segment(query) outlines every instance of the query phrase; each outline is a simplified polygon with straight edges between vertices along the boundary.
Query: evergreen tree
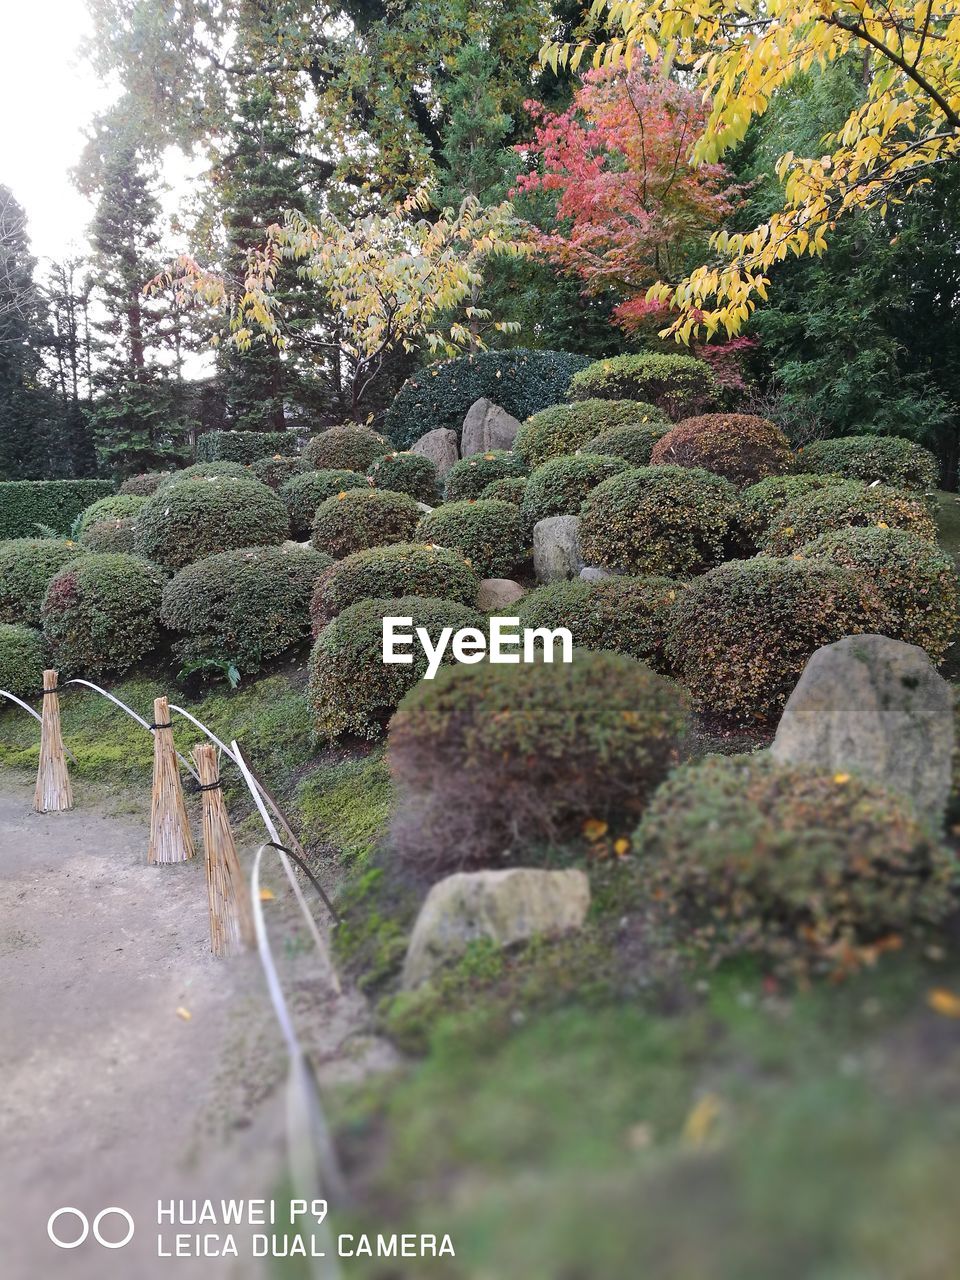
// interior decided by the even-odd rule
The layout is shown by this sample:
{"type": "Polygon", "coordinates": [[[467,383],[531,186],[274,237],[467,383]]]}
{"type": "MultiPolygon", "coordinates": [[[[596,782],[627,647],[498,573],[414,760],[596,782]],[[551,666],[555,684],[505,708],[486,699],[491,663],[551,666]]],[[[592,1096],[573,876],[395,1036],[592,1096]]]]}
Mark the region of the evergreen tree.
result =
{"type": "Polygon", "coordinates": [[[48,349],[54,388],[60,411],[62,441],[70,459],[71,474],[78,477],[95,474],[97,463],[90,422],[90,396],[92,381],[92,362],[89,305],[91,285],[82,259],[73,258],[50,263],[43,288],[48,311],[50,334],[48,349]]]}

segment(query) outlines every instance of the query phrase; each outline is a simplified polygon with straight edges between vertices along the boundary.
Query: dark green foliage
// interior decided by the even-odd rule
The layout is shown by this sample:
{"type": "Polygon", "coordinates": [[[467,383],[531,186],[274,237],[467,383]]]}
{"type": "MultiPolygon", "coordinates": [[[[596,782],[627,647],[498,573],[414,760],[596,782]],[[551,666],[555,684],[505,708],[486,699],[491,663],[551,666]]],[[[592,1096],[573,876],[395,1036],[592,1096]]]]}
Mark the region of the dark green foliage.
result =
{"type": "Polygon", "coordinates": [[[308,637],[310,630],[310,602],[316,580],[332,561],[313,549],[287,546],[249,548],[222,552],[184,567],[165,585],[160,619],[178,636],[174,646],[177,656],[186,664],[211,660],[220,663],[234,663],[244,677],[259,671],[267,663],[308,637]]]}
{"type": "Polygon", "coordinates": [[[388,749],[390,768],[401,789],[401,806],[392,826],[393,843],[403,856],[432,878],[471,867],[515,865],[521,849],[525,865],[556,840],[578,836],[585,819],[619,823],[642,812],[652,791],[667,774],[687,723],[687,706],[679,686],[621,654],[575,651],[573,663],[457,666],[441,671],[433,681],[422,683],[405,697],[390,725],[388,749]]]}
{"type": "Polygon", "coordinates": [[[159,615],[164,577],[159,567],[140,557],[121,554],[89,554],[64,566],[49,584],[42,609],[43,635],[51,656],[51,662],[62,674],[92,676],[121,675],[153,650],[160,638],[159,615]]]}
{"type": "Polygon", "coordinates": [[[337,559],[368,548],[411,540],[420,515],[418,504],[410,495],[366,487],[346,490],[322,502],[314,514],[311,539],[314,547],[337,559]]]}
{"type": "Polygon", "coordinates": [[[488,484],[500,479],[523,476],[527,470],[526,462],[512,450],[494,450],[484,454],[474,454],[460,460],[451,468],[446,478],[444,494],[446,502],[452,502],[479,498],[488,484]]]}
{"type": "Polygon", "coordinates": [[[498,500],[511,502],[520,507],[522,503],[527,483],[526,477],[516,476],[507,476],[491,482],[478,495],[480,499],[498,500]]]}
{"type": "Polygon", "coordinates": [[[586,452],[608,456],[622,457],[635,467],[648,466],[653,448],[659,439],[669,431],[669,422],[645,424],[609,428],[585,443],[583,447],[586,452]]]}
{"type": "Polygon", "coordinates": [[[565,400],[572,375],[589,364],[589,358],[564,352],[519,349],[479,352],[425,368],[407,379],[387,414],[385,429],[397,448],[406,449],[429,430],[442,427],[456,431],[459,437],[467,412],[476,400],[486,397],[520,420],[565,400]]]}
{"type": "Polygon", "coordinates": [[[284,483],[302,472],[300,455],[273,455],[258,459],[251,464],[250,471],[253,477],[275,490],[281,489],[284,483]]]}
{"type": "Polygon", "coordinates": [[[297,539],[304,539],[309,537],[316,511],[323,502],[341,492],[351,489],[369,489],[369,483],[364,475],[358,471],[342,469],[329,469],[301,472],[284,483],[280,490],[280,496],[286,505],[290,518],[292,532],[297,539]]]}
{"type": "Polygon", "coordinates": [[[798,499],[814,491],[830,487],[838,482],[838,477],[803,473],[768,477],[742,491],[741,498],[744,525],[752,539],[759,545],[763,542],[768,530],[781,511],[798,499]]]}
{"type": "Polygon", "coordinates": [[[474,605],[480,578],[458,551],[420,543],[398,543],[358,552],[334,563],[318,580],[312,603],[312,613],[315,633],[352,603],[365,598],[384,598],[414,595],[446,599],[466,605],[474,605]]]}
{"type": "Polygon", "coordinates": [[[687,940],[713,960],[746,952],[759,953],[787,974],[803,976],[811,970],[842,974],[869,958],[869,948],[894,934],[898,939],[946,916],[953,908],[954,860],[917,818],[908,800],[891,795],[876,784],[851,776],[842,781],[808,767],[779,765],[762,753],[754,756],[713,756],[678,769],[654,796],[635,836],[636,874],[645,897],[666,911],[687,940]]]}
{"type": "Polygon", "coordinates": [[[917,443],[899,436],[858,435],[835,439],[815,441],[803,448],[800,455],[804,469],[816,473],[835,474],[869,483],[877,481],[893,487],[928,492],[938,488],[940,470],[935,456],[917,443]]]}
{"type": "Polygon", "coordinates": [[[533,471],[528,480],[521,509],[524,517],[531,526],[539,520],[557,515],[578,514],[583,501],[594,487],[612,476],[628,469],[630,465],[624,459],[583,452],[575,455],[564,455],[548,460],[533,471]]]}
{"type": "Polygon", "coordinates": [[[215,461],[198,463],[168,473],[154,492],[188,480],[203,480],[227,477],[238,479],[253,479],[251,471],[245,464],[228,461],[215,461]]]}
{"type": "Polygon", "coordinates": [[[414,540],[458,549],[481,577],[508,577],[527,556],[529,551],[524,522],[517,507],[513,503],[491,500],[468,501],[448,503],[423,516],[416,527],[414,540]]]}
{"type": "Polygon", "coordinates": [[[539,412],[522,424],[515,441],[515,449],[533,468],[552,457],[573,453],[602,433],[616,427],[663,424],[666,430],[669,424],[661,412],[652,405],[631,400],[611,400],[591,399],[568,405],[556,405],[539,412]]]}
{"type": "Polygon", "coordinates": [[[42,674],[45,666],[40,631],[26,626],[1,623],[0,628],[0,688],[24,700],[36,698],[42,688],[42,674]]]}
{"type": "Polygon", "coordinates": [[[678,594],[667,647],[671,664],[689,688],[696,708],[744,723],[775,721],[814,650],[848,635],[874,631],[883,616],[881,601],[862,575],[825,561],[762,556],[729,562],[692,581],[678,594]]]}
{"type": "Polygon", "coordinates": [[[200,436],[197,442],[196,455],[199,462],[230,461],[249,465],[258,460],[289,452],[294,442],[293,436],[285,431],[209,431],[200,436]]]}
{"type": "Polygon", "coordinates": [[[708,411],[716,401],[720,391],[709,365],[695,357],[676,354],[641,353],[622,355],[598,361],[575,375],[570,384],[569,399],[574,401],[599,399],[644,401],[655,406],[674,421],[708,411]]]}
{"type": "Polygon", "coordinates": [[[49,480],[45,481],[14,481],[0,482],[0,538],[34,537],[39,532],[38,525],[46,526],[62,534],[68,534],[76,517],[92,503],[115,492],[112,482],[96,480],[49,480]]]}
{"type": "Polygon", "coordinates": [[[721,561],[728,552],[739,510],[736,489],[726,480],[702,470],[668,466],[631,469],[602,483],[589,495],[583,506],[579,534],[582,554],[587,563],[623,573],[664,575],[681,578],[700,573],[721,561]]]}
{"type": "Polygon", "coordinates": [[[318,433],[309,440],[302,451],[302,470],[322,470],[337,469],[352,470],[365,473],[375,460],[387,452],[391,446],[384,437],[367,427],[347,424],[318,433]]]}
{"type": "MultiPolygon", "coordinates": [[[[462,604],[436,598],[408,596],[390,599],[364,599],[349,606],[320,633],[311,654],[309,695],[318,736],[329,740],[346,733],[372,738],[378,735],[383,721],[390,715],[405,693],[425,675],[427,662],[421,645],[412,646],[413,663],[409,665],[383,663],[383,617],[411,617],[413,628],[424,627],[435,645],[443,628],[483,627],[483,616],[462,604]]],[[[444,660],[453,661],[448,647],[444,660]]]]}
{"type": "Polygon", "coordinates": [[[77,558],[82,550],[74,541],[49,538],[41,539],[12,539],[0,543],[0,622],[13,623],[39,624],[41,607],[49,582],[65,564],[77,558]]]}
{"type": "Polygon", "coordinates": [[[120,552],[126,554],[137,554],[136,529],[136,518],[131,516],[100,520],[86,526],[80,536],[80,543],[85,550],[96,552],[120,552]]]}
{"type": "Polygon", "coordinates": [[[385,455],[377,460],[369,467],[367,474],[377,487],[405,493],[429,505],[435,505],[441,498],[441,485],[436,466],[429,458],[417,454],[393,452],[385,455]]]}
{"type": "Polygon", "coordinates": [[[222,476],[209,479],[185,479],[164,487],[148,499],[138,518],[137,549],[143,555],[171,571],[220,551],[243,547],[278,544],[289,534],[289,522],[285,505],[273,491],[253,479],[222,476]]]}
{"type": "Polygon", "coordinates": [[[122,494],[118,493],[99,499],[84,510],[79,518],[78,533],[81,535],[92,525],[101,521],[118,519],[137,516],[147,500],[145,495],[122,494]]]}
{"type": "Polygon", "coordinates": [[[152,495],[160,485],[170,478],[170,473],[163,471],[152,471],[139,473],[127,476],[120,487],[119,493],[124,494],[148,496],[152,495]]]}
{"type": "Polygon", "coordinates": [[[768,554],[781,555],[788,554],[823,533],[845,527],[887,526],[908,529],[929,542],[937,542],[935,525],[922,497],[913,492],[891,488],[883,485],[869,486],[859,481],[848,479],[801,496],[781,510],[768,528],[764,549],[768,554]]]}

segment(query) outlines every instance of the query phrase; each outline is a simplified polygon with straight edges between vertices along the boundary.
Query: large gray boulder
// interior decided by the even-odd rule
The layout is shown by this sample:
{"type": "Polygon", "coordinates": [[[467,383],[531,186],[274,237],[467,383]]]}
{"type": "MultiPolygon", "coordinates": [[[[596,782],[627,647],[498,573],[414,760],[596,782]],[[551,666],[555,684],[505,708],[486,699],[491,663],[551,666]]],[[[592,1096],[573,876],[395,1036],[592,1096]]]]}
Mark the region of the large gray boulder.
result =
{"type": "Polygon", "coordinates": [[[848,636],[813,653],[787,703],[771,751],[776,760],[786,763],[805,763],[830,771],[851,771],[910,797],[919,813],[937,827],[942,824],[951,786],[951,764],[954,736],[951,689],[921,648],[879,635],[848,636]]]}
{"type": "Polygon", "coordinates": [[[456,431],[445,428],[438,428],[429,431],[411,446],[410,452],[425,456],[435,464],[439,477],[443,479],[459,459],[456,431]]]}
{"type": "Polygon", "coordinates": [[[534,526],[533,534],[534,550],[534,567],[537,581],[545,583],[577,577],[583,567],[578,541],[579,517],[570,515],[561,515],[540,520],[534,526]]]}
{"type": "Polygon", "coordinates": [[[480,581],[476,603],[476,608],[483,612],[493,612],[510,606],[522,598],[525,593],[524,589],[516,580],[496,578],[487,578],[480,581]]]}
{"type": "Polygon", "coordinates": [[[432,887],[416,921],[408,948],[403,975],[403,986],[412,989],[428,979],[438,967],[462,955],[471,943],[486,939],[502,947],[537,937],[554,937],[582,927],[590,902],[589,881],[581,870],[548,871],[516,868],[453,874],[432,887]]]}
{"type": "Polygon", "coordinates": [[[464,421],[461,439],[461,457],[498,450],[511,450],[521,423],[502,408],[486,398],[481,398],[471,406],[464,421]]]}

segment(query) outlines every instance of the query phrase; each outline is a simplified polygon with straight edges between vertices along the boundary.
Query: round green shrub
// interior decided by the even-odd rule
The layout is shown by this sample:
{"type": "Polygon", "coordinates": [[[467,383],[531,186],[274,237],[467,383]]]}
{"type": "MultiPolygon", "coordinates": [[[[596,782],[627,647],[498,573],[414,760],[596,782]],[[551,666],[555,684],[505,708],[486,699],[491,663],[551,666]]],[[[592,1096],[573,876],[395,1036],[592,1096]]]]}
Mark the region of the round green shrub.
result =
{"type": "Polygon", "coordinates": [[[745,953],[759,954],[787,974],[803,977],[817,971],[843,974],[877,954],[871,947],[892,935],[902,938],[944,918],[954,907],[952,889],[956,874],[953,859],[916,817],[910,803],[861,778],[820,773],[806,766],[779,765],[766,755],[714,756],[678,768],[655,794],[635,834],[636,876],[650,902],[669,914],[682,936],[714,961],[745,953]]]}
{"type": "Polygon", "coordinates": [[[154,491],[155,493],[172,485],[187,481],[200,479],[205,480],[225,477],[239,479],[252,479],[250,468],[246,465],[231,461],[213,461],[199,463],[168,473],[154,491]]]}
{"type": "Polygon", "coordinates": [[[457,550],[420,543],[397,543],[358,552],[334,563],[317,580],[311,608],[315,633],[350,605],[361,599],[418,596],[446,599],[465,605],[474,604],[480,581],[479,577],[457,550]]]}
{"type": "Polygon", "coordinates": [[[679,588],[677,583],[668,578],[615,576],[595,583],[579,579],[548,584],[531,591],[506,612],[519,617],[521,627],[554,629],[563,626],[569,629],[577,648],[615,651],[636,659],[644,660],[660,670],[665,667],[665,644],[671,616],[679,588]]]}
{"type": "Polygon", "coordinates": [[[521,507],[526,488],[528,478],[519,476],[505,476],[486,485],[478,496],[480,499],[510,502],[521,507]]]}
{"type": "Polygon", "coordinates": [[[532,471],[527,484],[521,511],[530,526],[542,519],[558,515],[579,513],[582,502],[597,485],[612,476],[629,469],[629,464],[623,459],[585,453],[551,458],[532,471]]]}
{"type": "Polygon", "coordinates": [[[473,867],[514,865],[521,849],[525,863],[555,841],[577,836],[586,820],[616,824],[639,814],[673,762],[688,719],[684,693],[671,681],[619,653],[577,651],[571,663],[451,666],[407,694],[390,724],[388,752],[391,771],[401,788],[401,804],[392,829],[393,844],[400,854],[432,878],[473,867]]]}
{"type": "Polygon", "coordinates": [[[39,625],[41,608],[48,585],[57,572],[67,563],[78,558],[82,553],[82,548],[71,540],[48,538],[41,539],[20,538],[0,541],[0,622],[39,625]]]}
{"type": "MultiPolygon", "coordinates": [[[[435,645],[443,628],[482,628],[484,620],[478,612],[456,602],[427,597],[407,596],[398,598],[363,599],[347,607],[318,635],[309,662],[309,696],[318,735],[327,741],[345,733],[374,738],[405,693],[424,676],[428,664],[421,645],[411,645],[412,665],[383,663],[383,617],[411,617],[413,629],[424,627],[435,645]]],[[[449,646],[443,660],[453,661],[449,646]]]]}
{"type": "Polygon", "coordinates": [[[368,478],[379,488],[406,493],[415,499],[433,506],[441,500],[441,483],[435,463],[425,456],[406,452],[394,452],[385,455],[374,462],[367,471],[368,478]]]}
{"type": "Polygon", "coordinates": [[[607,456],[621,457],[637,468],[649,465],[653,448],[670,428],[668,422],[664,420],[643,425],[631,425],[609,428],[586,442],[583,448],[585,452],[607,456]]]}
{"type": "Polygon", "coordinates": [[[149,496],[153,494],[160,485],[170,478],[170,472],[155,471],[135,474],[127,477],[120,486],[119,493],[130,495],[149,496]]]}
{"type": "Polygon", "coordinates": [[[22,625],[0,624],[0,688],[24,700],[36,697],[41,692],[44,663],[41,634],[38,630],[22,625]]]}
{"type": "Polygon", "coordinates": [[[249,467],[249,473],[256,479],[275,490],[280,490],[285,483],[302,472],[301,459],[299,455],[275,455],[255,460],[249,467]]]}
{"type": "Polygon", "coordinates": [[[479,498],[486,486],[499,479],[522,477],[526,474],[527,467],[523,459],[512,450],[495,450],[487,453],[472,455],[457,461],[446,476],[444,495],[447,503],[479,498]]]}
{"type": "Polygon", "coordinates": [[[509,576],[529,554],[524,522],[517,507],[513,503],[491,500],[478,500],[448,503],[423,516],[416,527],[414,541],[436,544],[460,551],[481,578],[509,576]]]}
{"type": "Polygon", "coordinates": [[[754,484],[766,476],[783,474],[793,469],[794,456],[786,436],[773,422],[754,415],[732,414],[710,414],[684,419],[656,443],[651,454],[651,463],[698,467],[723,476],[739,486],[754,484]]]}
{"type": "Polygon", "coordinates": [[[368,487],[345,490],[321,503],[314,515],[311,540],[314,547],[338,559],[364,549],[412,540],[420,514],[416,500],[408,495],[368,487]]]}
{"type": "Polygon", "coordinates": [[[725,558],[739,512],[736,489],[726,480],[702,470],[668,466],[653,466],[629,470],[606,480],[590,493],[582,508],[579,531],[581,551],[586,563],[629,574],[660,574],[672,577],[687,577],[704,571],[725,558]]]}
{"type": "Polygon", "coordinates": [[[86,527],[80,537],[80,543],[85,550],[96,552],[117,552],[125,554],[137,554],[136,517],[130,516],[116,519],[100,520],[86,527]]]}
{"type": "Polygon", "coordinates": [[[674,421],[707,411],[717,400],[719,389],[710,366],[705,362],[694,357],[678,354],[641,353],[624,355],[595,362],[574,376],[570,383],[569,400],[574,401],[598,399],[643,401],[655,406],[674,421]]]}
{"type": "Polygon", "coordinates": [[[467,413],[476,400],[487,397],[520,421],[565,399],[573,374],[590,363],[589,359],[572,353],[518,348],[505,351],[486,351],[455,358],[419,371],[407,379],[387,413],[385,428],[397,448],[406,450],[430,428],[451,428],[460,436],[467,413]]]}
{"type": "Polygon", "coordinates": [[[373,430],[363,426],[347,424],[318,433],[307,442],[301,457],[301,466],[304,471],[340,469],[365,473],[376,459],[390,450],[390,444],[385,438],[373,430]]]}
{"type": "Polygon", "coordinates": [[[307,638],[310,633],[310,601],[318,576],[331,564],[330,558],[310,548],[287,546],[279,547],[257,547],[222,552],[184,567],[165,585],[160,619],[178,637],[173,648],[183,662],[233,662],[244,675],[257,672],[268,662],[307,638]]]}
{"type": "Polygon", "coordinates": [[[43,634],[54,667],[64,674],[89,676],[122,675],[154,649],[160,637],[159,618],[164,576],[157,566],[138,556],[90,553],[65,565],[49,584],[42,610],[43,634]]]}
{"type": "Polygon", "coordinates": [[[882,616],[882,605],[872,588],[852,571],[824,561],[762,557],[728,562],[691,581],[680,592],[673,612],[667,648],[672,667],[685,682],[699,710],[746,723],[776,719],[814,650],[848,635],[872,631],[882,616]]]}
{"type": "Polygon", "coordinates": [[[138,552],[167,569],[175,571],[190,563],[221,551],[250,546],[278,544],[288,537],[289,521],[285,505],[271,489],[250,477],[241,478],[223,477],[185,479],[163,487],[148,499],[138,518],[136,535],[138,552]]]}
{"type": "Polygon", "coordinates": [[[869,486],[859,481],[847,480],[807,493],[783,508],[769,526],[763,550],[774,555],[789,554],[821,534],[841,528],[874,526],[903,528],[934,544],[937,539],[936,526],[922,498],[910,492],[879,485],[869,486]]]}
{"type": "Polygon", "coordinates": [[[98,500],[86,508],[80,515],[77,531],[80,536],[91,526],[102,521],[115,520],[127,517],[137,517],[148,499],[145,495],[134,495],[118,493],[98,500]]]}
{"type": "Polygon", "coordinates": [[[781,511],[798,499],[812,492],[836,485],[840,481],[838,476],[800,473],[780,476],[770,476],[743,490],[741,496],[744,526],[755,543],[762,543],[768,530],[781,511]]]}
{"type": "Polygon", "coordinates": [[[812,472],[836,474],[868,483],[879,482],[893,487],[929,492],[939,488],[939,466],[935,455],[912,440],[895,436],[858,435],[834,439],[815,441],[801,449],[801,458],[804,469],[812,472]]]}
{"type": "Polygon", "coordinates": [[[287,508],[294,537],[302,540],[309,537],[316,511],[322,503],[342,492],[353,489],[369,490],[370,484],[366,477],[357,471],[334,469],[303,472],[284,483],[280,490],[280,495],[287,508]]]}
{"type": "Polygon", "coordinates": [[[652,405],[632,400],[605,400],[595,399],[567,405],[556,405],[542,411],[521,424],[514,443],[515,451],[533,468],[550,458],[575,452],[601,433],[616,427],[668,424],[662,413],[652,405]]]}
{"type": "Polygon", "coordinates": [[[884,635],[923,647],[935,662],[940,662],[955,639],[960,615],[957,570],[953,557],[903,529],[869,527],[837,530],[823,535],[802,547],[799,554],[806,558],[830,560],[867,578],[885,607],[886,616],[880,629],[884,635]]]}

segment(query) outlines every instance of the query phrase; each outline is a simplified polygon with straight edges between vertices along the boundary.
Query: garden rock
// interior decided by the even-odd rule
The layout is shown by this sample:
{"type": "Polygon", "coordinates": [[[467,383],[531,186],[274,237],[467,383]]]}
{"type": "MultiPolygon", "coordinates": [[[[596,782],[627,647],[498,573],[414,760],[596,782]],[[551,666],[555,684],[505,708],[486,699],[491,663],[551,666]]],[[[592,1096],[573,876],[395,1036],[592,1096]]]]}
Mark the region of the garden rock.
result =
{"type": "Polygon", "coordinates": [[[592,582],[597,582],[605,580],[614,576],[613,574],[603,568],[592,566],[585,566],[580,570],[579,577],[584,580],[592,582]]]}
{"type": "Polygon", "coordinates": [[[435,464],[439,477],[443,479],[459,459],[456,431],[445,428],[438,428],[428,432],[410,446],[410,452],[426,457],[435,464]]]}
{"type": "Polygon", "coordinates": [[[534,565],[537,581],[544,583],[577,577],[583,567],[578,542],[579,516],[562,515],[539,520],[534,527],[534,565]]]}
{"type": "Polygon", "coordinates": [[[502,947],[536,937],[553,937],[581,928],[589,908],[590,896],[588,877],[580,870],[548,871],[516,868],[452,874],[432,887],[415,923],[404,966],[403,985],[410,990],[428,979],[439,966],[462,955],[472,943],[487,939],[502,947]]]}
{"type": "Polygon", "coordinates": [[[937,828],[942,824],[950,789],[954,730],[950,688],[921,648],[879,635],[849,636],[816,651],[810,659],[784,710],[771,751],[781,763],[806,763],[834,773],[854,772],[910,797],[919,813],[937,828]]]}
{"type": "Polygon", "coordinates": [[[511,450],[520,425],[519,421],[495,403],[486,398],[479,398],[471,407],[464,421],[461,440],[461,455],[465,457],[495,450],[511,450]]]}
{"type": "Polygon", "coordinates": [[[480,582],[476,603],[478,609],[485,612],[495,611],[509,606],[519,600],[525,593],[524,588],[514,580],[501,578],[487,578],[480,582]]]}

